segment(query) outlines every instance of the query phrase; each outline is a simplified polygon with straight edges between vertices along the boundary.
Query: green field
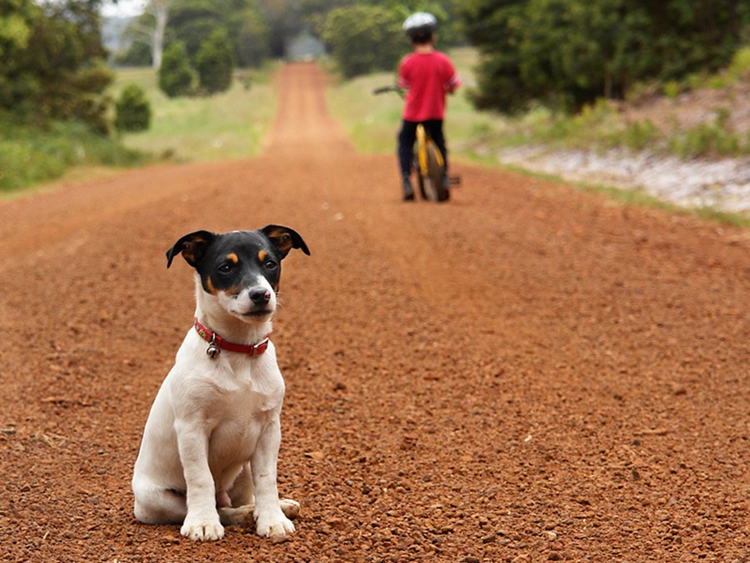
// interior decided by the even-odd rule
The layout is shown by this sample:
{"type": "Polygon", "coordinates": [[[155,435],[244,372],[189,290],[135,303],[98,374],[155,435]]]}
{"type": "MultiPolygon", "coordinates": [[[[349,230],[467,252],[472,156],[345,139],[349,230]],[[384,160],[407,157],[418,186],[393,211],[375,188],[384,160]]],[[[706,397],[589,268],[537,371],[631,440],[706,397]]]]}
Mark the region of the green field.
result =
{"type": "Polygon", "coordinates": [[[181,161],[209,161],[241,158],[258,155],[275,113],[276,107],[275,97],[268,70],[237,75],[229,91],[209,97],[186,97],[169,99],[158,89],[156,73],[150,69],[118,69],[116,81],[111,89],[111,95],[116,98],[127,84],[136,83],[144,89],[152,107],[152,120],[150,129],[144,132],[123,134],[122,139],[126,147],[181,161]]]}

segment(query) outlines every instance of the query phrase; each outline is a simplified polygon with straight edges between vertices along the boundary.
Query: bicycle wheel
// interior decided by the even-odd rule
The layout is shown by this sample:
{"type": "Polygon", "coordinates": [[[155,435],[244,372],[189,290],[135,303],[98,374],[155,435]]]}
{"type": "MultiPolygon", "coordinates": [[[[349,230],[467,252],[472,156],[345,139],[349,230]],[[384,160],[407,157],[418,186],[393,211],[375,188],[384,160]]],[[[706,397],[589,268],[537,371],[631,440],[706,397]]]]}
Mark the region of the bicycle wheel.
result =
{"type": "Polygon", "coordinates": [[[436,145],[431,140],[426,144],[427,162],[427,173],[424,178],[420,178],[420,189],[425,197],[431,201],[442,202],[448,200],[450,196],[450,192],[443,184],[443,179],[444,171],[442,158],[436,145]],[[425,188],[422,191],[422,182],[425,188]]]}

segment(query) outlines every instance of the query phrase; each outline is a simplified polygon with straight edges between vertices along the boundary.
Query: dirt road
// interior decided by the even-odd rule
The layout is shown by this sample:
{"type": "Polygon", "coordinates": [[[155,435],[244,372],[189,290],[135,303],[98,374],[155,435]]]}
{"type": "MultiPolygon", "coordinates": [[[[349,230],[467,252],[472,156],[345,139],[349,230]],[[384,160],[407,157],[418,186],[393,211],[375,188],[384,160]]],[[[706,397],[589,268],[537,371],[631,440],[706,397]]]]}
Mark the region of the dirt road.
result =
{"type": "Polygon", "coordinates": [[[685,561],[749,562],[750,556],[750,239],[746,233],[652,210],[625,208],[563,186],[457,163],[464,182],[447,205],[399,202],[395,156],[357,156],[325,110],[322,75],[316,66],[301,64],[282,69],[280,113],[263,157],[243,161],[150,168],[1,204],[0,413],[0,558],[3,562],[102,561],[322,562],[685,561]],[[197,544],[181,538],[177,526],[141,526],[132,517],[131,471],[150,404],[193,317],[192,274],[183,260],[167,271],[164,251],[186,232],[260,227],[271,222],[298,229],[312,250],[311,258],[295,252],[284,262],[280,311],[273,336],[287,383],[280,468],[280,492],[304,504],[296,534],[281,541],[264,540],[235,527],[219,543],[197,544]]]}

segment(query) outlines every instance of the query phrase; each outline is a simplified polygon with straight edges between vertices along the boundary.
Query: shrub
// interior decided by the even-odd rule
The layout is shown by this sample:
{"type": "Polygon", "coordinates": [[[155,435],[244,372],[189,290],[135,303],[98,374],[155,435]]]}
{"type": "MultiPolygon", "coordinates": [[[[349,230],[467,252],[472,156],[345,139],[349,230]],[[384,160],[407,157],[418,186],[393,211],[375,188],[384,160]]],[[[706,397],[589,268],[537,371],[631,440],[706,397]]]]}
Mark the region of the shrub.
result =
{"type": "Polygon", "coordinates": [[[739,154],[741,149],[741,143],[740,138],[724,120],[719,115],[714,123],[701,123],[685,131],[676,137],[670,140],[670,149],[683,158],[690,158],[710,155],[723,156],[729,156],[739,154]]]}
{"type": "Polygon", "coordinates": [[[159,72],[159,87],[167,96],[171,98],[188,95],[192,92],[192,88],[194,77],[194,73],[190,65],[188,55],[184,43],[179,41],[175,41],[166,48],[163,54],[162,62],[159,72]]]}
{"type": "Polygon", "coordinates": [[[654,145],[659,138],[659,131],[652,121],[646,119],[641,121],[629,122],[622,134],[621,139],[621,143],[626,147],[632,150],[639,151],[644,149],[649,146],[654,145]]]}
{"type": "Polygon", "coordinates": [[[673,100],[677,98],[681,92],[681,86],[679,82],[674,80],[665,82],[663,89],[664,95],[673,100]]]}
{"type": "Polygon", "coordinates": [[[232,84],[233,61],[232,46],[223,30],[215,30],[208,39],[201,47],[196,57],[196,65],[198,73],[200,89],[207,94],[212,94],[228,90],[232,84]]]}
{"type": "Polygon", "coordinates": [[[133,132],[146,130],[150,127],[151,111],[150,104],[143,89],[139,86],[135,84],[129,84],[122,92],[116,104],[116,110],[115,127],[119,132],[129,131],[133,132]]]}

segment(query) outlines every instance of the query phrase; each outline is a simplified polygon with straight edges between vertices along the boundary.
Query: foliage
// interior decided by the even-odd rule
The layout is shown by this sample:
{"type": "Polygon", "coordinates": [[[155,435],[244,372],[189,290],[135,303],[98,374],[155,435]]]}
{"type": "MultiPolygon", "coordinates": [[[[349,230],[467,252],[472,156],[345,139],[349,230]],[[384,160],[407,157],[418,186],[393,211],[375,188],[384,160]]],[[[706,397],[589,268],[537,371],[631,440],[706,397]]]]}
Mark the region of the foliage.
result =
{"type": "Polygon", "coordinates": [[[202,46],[196,57],[196,67],[199,78],[199,84],[202,91],[211,94],[228,90],[232,84],[233,61],[232,47],[224,31],[220,29],[216,29],[202,46]]]}
{"type": "Polygon", "coordinates": [[[116,104],[116,109],[115,128],[121,132],[129,131],[131,132],[147,130],[150,126],[151,114],[151,107],[143,89],[136,84],[129,84],[122,92],[116,104]]]}
{"type": "Polygon", "coordinates": [[[716,156],[734,156],[742,152],[747,153],[750,147],[746,142],[744,147],[739,135],[734,131],[729,122],[729,112],[723,108],[715,111],[715,120],[711,122],[705,122],[692,127],[670,139],[669,147],[672,152],[683,158],[688,158],[711,155],[716,156]]]}
{"type": "Polygon", "coordinates": [[[194,73],[190,65],[188,54],[184,44],[180,41],[174,41],[165,49],[161,66],[158,72],[159,78],[159,88],[169,97],[176,97],[188,95],[193,91],[194,73]]]}
{"type": "Polygon", "coordinates": [[[750,21],[750,8],[744,0],[666,0],[662,2],[647,0],[593,0],[587,3],[576,0],[468,0],[462,7],[468,38],[483,51],[477,87],[471,95],[479,108],[493,108],[512,113],[524,109],[533,99],[564,110],[578,109],[598,97],[623,98],[630,87],[638,80],[676,80],[700,70],[713,71],[727,63],[739,45],[743,25],[750,21]]]}
{"type": "Polygon", "coordinates": [[[102,94],[113,78],[104,65],[105,51],[101,42],[99,27],[98,2],[70,0],[40,5],[35,4],[32,0],[4,0],[0,6],[0,48],[3,64],[0,68],[0,110],[13,114],[16,119],[47,126],[54,120],[71,119],[82,121],[101,134],[107,132],[106,112],[108,101],[102,94]]]}
{"type": "Polygon", "coordinates": [[[338,8],[349,7],[356,5],[375,6],[389,11],[401,23],[411,14],[418,11],[425,11],[435,15],[439,23],[437,34],[440,44],[447,47],[461,44],[464,40],[459,15],[459,8],[462,0],[318,0],[301,0],[300,4],[301,16],[304,22],[319,34],[324,28],[326,19],[331,12],[338,8]]]}
{"type": "MultiPolygon", "coordinates": [[[[271,57],[282,58],[286,56],[286,44],[288,40],[296,36],[306,28],[305,6],[310,0],[258,0],[263,19],[267,24],[269,32],[269,47],[271,57]]],[[[355,0],[319,0],[315,8],[316,12],[325,11],[336,5],[343,4],[348,5],[353,4],[355,0]]]]}
{"type": "Polygon", "coordinates": [[[251,0],[180,0],[175,2],[170,13],[168,28],[172,36],[184,43],[191,60],[195,59],[203,44],[215,31],[220,30],[230,39],[234,58],[241,66],[259,66],[268,55],[269,51],[268,28],[255,1],[251,0]]]}
{"type": "Polygon", "coordinates": [[[229,27],[234,39],[235,55],[238,66],[245,68],[249,67],[258,68],[269,58],[271,52],[269,27],[254,2],[244,9],[240,18],[229,27]]]}
{"type": "Polygon", "coordinates": [[[94,132],[84,124],[72,122],[52,122],[44,132],[33,126],[15,124],[0,119],[0,192],[8,192],[60,177],[69,167],[81,164],[115,166],[132,166],[145,162],[146,158],[143,154],[123,147],[119,142],[113,141],[94,132]]]}
{"type": "Polygon", "coordinates": [[[27,0],[3,0],[0,4],[0,59],[6,59],[12,57],[20,50],[25,49],[28,43],[34,18],[38,9],[35,4],[27,0]]]}
{"type": "Polygon", "coordinates": [[[322,34],[322,38],[329,48],[342,74],[347,78],[379,70],[395,69],[407,45],[401,30],[401,18],[393,12],[379,7],[359,5],[343,7],[332,10],[326,19],[322,34]]]}
{"type": "Polygon", "coordinates": [[[150,47],[146,43],[138,41],[134,41],[127,50],[117,55],[115,59],[115,64],[118,66],[139,67],[152,66],[152,52],[150,47]]]}
{"type": "MultiPolygon", "coordinates": [[[[269,27],[261,12],[258,0],[169,0],[160,0],[162,7],[168,7],[167,38],[172,41],[179,40],[184,43],[191,60],[195,58],[205,40],[216,30],[225,31],[232,45],[233,58],[240,67],[258,67],[269,57],[270,49],[269,27]]],[[[127,52],[118,58],[118,63],[133,66],[144,66],[151,63],[152,56],[150,52],[156,20],[154,10],[147,10],[130,27],[126,35],[132,42],[127,52]]]]}

